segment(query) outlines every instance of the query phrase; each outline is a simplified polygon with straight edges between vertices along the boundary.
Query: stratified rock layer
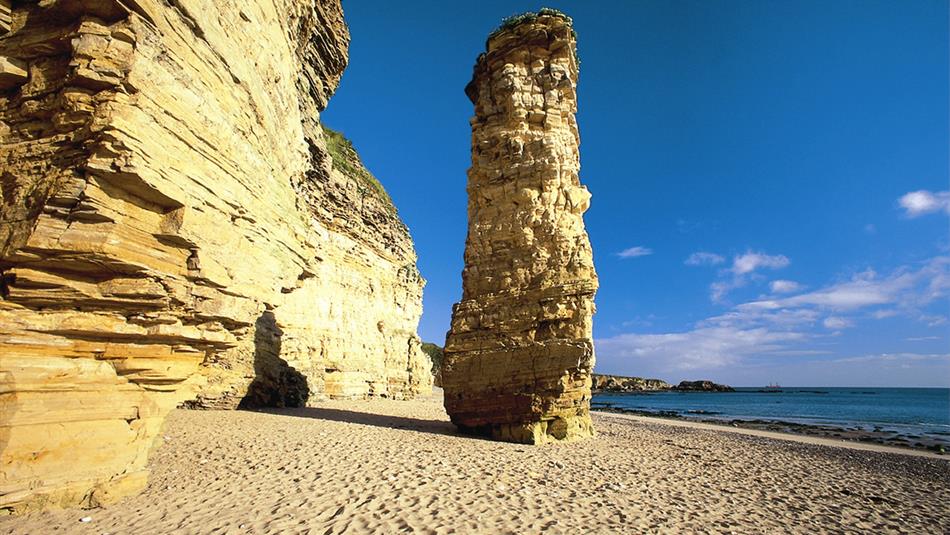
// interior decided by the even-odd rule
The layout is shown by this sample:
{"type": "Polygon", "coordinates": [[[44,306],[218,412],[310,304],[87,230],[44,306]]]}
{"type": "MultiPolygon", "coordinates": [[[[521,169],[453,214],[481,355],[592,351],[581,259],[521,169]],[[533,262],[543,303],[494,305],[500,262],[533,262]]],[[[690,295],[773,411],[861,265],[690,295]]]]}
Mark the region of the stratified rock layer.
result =
{"type": "Polygon", "coordinates": [[[354,153],[331,158],[318,117],[344,70],[349,37],[338,0],[289,0],[234,2],[227,0],[47,0],[15,3],[11,13],[0,7],[0,462],[0,513],[50,505],[98,505],[143,487],[147,478],[146,460],[168,410],[185,400],[194,407],[301,405],[319,397],[411,396],[430,387],[431,373],[415,332],[421,310],[422,285],[411,240],[385,193],[372,186],[354,153]]]}
{"type": "Polygon", "coordinates": [[[504,440],[533,443],[582,438],[593,434],[589,413],[592,368],[594,364],[592,337],[593,298],[597,285],[591,249],[582,218],[591,196],[579,182],[579,135],[575,119],[577,66],[574,35],[567,17],[543,14],[493,34],[475,66],[473,80],[465,90],[476,107],[472,127],[472,166],[468,171],[469,229],[465,254],[462,301],[455,306],[446,344],[442,379],[445,392],[445,406],[454,423],[462,429],[504,440]]]}

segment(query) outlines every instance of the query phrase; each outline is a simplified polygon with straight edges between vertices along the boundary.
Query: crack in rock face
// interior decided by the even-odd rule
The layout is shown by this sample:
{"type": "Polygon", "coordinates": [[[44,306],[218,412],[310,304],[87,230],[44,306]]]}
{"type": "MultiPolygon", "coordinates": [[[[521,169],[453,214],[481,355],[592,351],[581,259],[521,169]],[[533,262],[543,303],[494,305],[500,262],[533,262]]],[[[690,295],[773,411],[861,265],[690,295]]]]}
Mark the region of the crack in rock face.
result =
{"type": "Polygon", "coordinates": [[[578,67],[575,36],[567,16],[542,12],[493,33],[475,66],[473,78],[465,90],[475,106],[472,128],[472,165],[468,172],[469,216],[462,299],[454,308],[442,373],[446,411],[461,430],[512,442],[537,443],[572,440],[594,435],[589,412],[594,354],[591,328],[597,279],[582,214],[589,208],[590,194],[579,182],[579,135],[575,116],[578,67]]]}

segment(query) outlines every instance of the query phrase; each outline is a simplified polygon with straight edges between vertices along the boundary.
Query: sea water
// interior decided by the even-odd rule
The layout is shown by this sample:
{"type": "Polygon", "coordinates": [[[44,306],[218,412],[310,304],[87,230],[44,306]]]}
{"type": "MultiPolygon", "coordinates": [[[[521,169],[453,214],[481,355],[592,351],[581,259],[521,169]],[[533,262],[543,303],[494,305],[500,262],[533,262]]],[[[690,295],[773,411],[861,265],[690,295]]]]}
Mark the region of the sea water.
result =
{"type": "Polygon", "coordinates": [[[614,393],[595,394],[592,401],[594,411],[605,404],[648,414],[671,415],[708,420],[760,420],[870,430],[881,430],[913,435],[928,435],[946,440],[950,439],[950,388],[879,388],[813,387],[783,388],[777,389],[755,388],[736,388],[736,392],[726,393],[696,392],[614,393]]]}

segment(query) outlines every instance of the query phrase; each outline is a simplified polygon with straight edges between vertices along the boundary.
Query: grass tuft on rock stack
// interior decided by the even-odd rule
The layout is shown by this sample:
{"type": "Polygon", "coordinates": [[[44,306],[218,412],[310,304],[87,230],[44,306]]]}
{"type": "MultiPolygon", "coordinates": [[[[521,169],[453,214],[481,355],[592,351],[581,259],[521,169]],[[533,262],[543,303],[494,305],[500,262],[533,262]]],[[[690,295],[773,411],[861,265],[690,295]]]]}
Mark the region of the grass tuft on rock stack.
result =
{"type": "MultiPolygon", "coordinates": [[[[542,16],[549,16],[558,17],[564,20],[570,27],[572,36],[576,42],[577,36],[576,32],[573,28],[573,19],[562,11],[553,8],[543,7],[537,12],[526,12],[509,16],[504,18],[499,26],[489,34],[486,43],[487,50],[487,41],[489,41],[497,35],[521,24],[533,22],[542,16]]],[[[576,60],[580,63],[579,56],[576,60]]]]}

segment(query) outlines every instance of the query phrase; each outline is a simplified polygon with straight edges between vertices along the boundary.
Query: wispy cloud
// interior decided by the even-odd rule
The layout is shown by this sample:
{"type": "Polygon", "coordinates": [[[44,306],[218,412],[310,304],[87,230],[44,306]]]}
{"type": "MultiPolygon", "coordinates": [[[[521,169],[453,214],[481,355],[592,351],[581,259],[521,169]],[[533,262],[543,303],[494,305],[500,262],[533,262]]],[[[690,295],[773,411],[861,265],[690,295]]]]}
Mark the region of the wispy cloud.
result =
{"type": "Polygon", "coordinates": [[[940,315],[930,315],[922,314],[917,318],[921,321],[926,323],[928,327],[935,327],[947,323],[948,319],[946,316],[940,315]]]}
{"type": "Polygon", "coordinates": [[[905,338],[906,341],[910,341],[914,342],[919,341],[923,341],[940,340],[941,338],[937,336],[924,336],[922,337],[911,337],[905,338]]]}
{"type": "Polygon", "coordinates": [[[785,347],[786,342],[803,338],[803,334],[791,332],[775,332],[765,328],[744,329],[732,327],[704,327],[685,332],[658,334],[625,334],[609,338],[597,340],[597,352],[614,359],[623,358],[650,361],[650,368],[660,366],[670,370],[686,370],[700,368],[721,367],[735,363],[744,357],[785,347]]]}
{"type": "Polygon", "coordinates": [[[649,327],[653,326],[654,322],[658,317],[654,314],[650,314],[646,316],[637,316],[631,320],[624,321],[621,323],[621,327],[626,328],[637,326],[638,327],[649,327]]]}
{"type": "Polygon", "coordinates": [[[933,192],[926,190],[919,190],[907,193],[899,199],[899,205],[904,209],[907,216],[912,218],[927,214],[941,211],[950,215],[950,191],[943,191],[933,192]]]}
{"type": "Polygon", "coordinates": [[[839,330],[855,326],[854,325],[854,322],[848,319],[840,317],[834,316],[830,316],[825,318],[823,322],[824,327],[834,330],[839,330]]]}
{"type": "Polygon", "coordinates": [[[775,280],[770,283],[770,289],[772,293],[792,293],[800,290],[801,288],[800,284],[794,281],[788,280],[775,280]]]}
{"type": "Polygon", "coordinates": [[[691,253],[691,255],[683,262],[687,265],[695,266],[706,265],[717,265],[725,262],[725,258],[718,254],[702,251],[691,253]]]}
{"type": "Polygon", "coordinates": [[[785,255],[770,255],[758,252],[751,252],[751,251],[734,257],[731,271],[737,275],[743,275],[757,270],[761,268],[779,269],[787,266],[791,263],[785,255]]]}
{"type": "MultiPolygon", "coordinates": [[[[818,354],[814,347],[829,335],[827,329],[835,331],[856,327],[860,319],[868,320],[876,315],[883,317],[899,315],[923,322],[947,321],[946,317],[925,314],[926,307],[947,297],[950,292],[950,256],[939,256],[916,265],[899,267],[885,276],[868,269],[847,279],[808,292],[794,293],[781,298],[758,300],[737,305],[722,314],[699,321],[686,331],[667,333],[629,333],[596,340],[599,359],[613,363],[628,361],[622,367],[672,373],[677,371],[697,369],[719,369],[741,363],[748,364],[750,359],[769,355],[773,357],[818,354]]],[[[890,358],[876,354],[875,359],[890,358]]]]}
{"type": "Polygon", "coordinates": [[[730,291],[743,287],[747,284],[750,278],[754,276],[756,271],[763,269],[779,269],[790,265],[790,260],[785,255],[771,255],[761,252],[750,251],[734,256],[730,267],[719,271],[720,279],[710,284],[710,298],[715,302],[721,302],[730,291]]]}
{"type": "Polygon", "coordinates": [[[634,246],[621,251],[616,255],[622,258],[633,258],[651,255],[653,254],[653,250],[647,247],[639,246],[634,246]]]}
{"type": "Polygon", "coordinates": [[[710,285],[710,299],[714,302],[718,303],[724,300],[726,295],[733,290],[745,285],[745,280],[743,279],[734,278],[734,279],[726,281],[719,281],[715,282],[710,285]]]}
{"type": "Polygon", "coordinates": [[[904,310],[917,310],[939,298],[946,296],[950,287],[950,257],[942,256],[930,259],[918,268],[903,266],[887,276],[882,277],[872,270],[866,270],[852,276],[850,280],[834,284],[814,291],[779,299],[770,299],[751,302],[738,306],[744,309],[768,309],[795,308],[811,306],[838,311],[846,311],[882,305],[892,305],[904,310]]]}

